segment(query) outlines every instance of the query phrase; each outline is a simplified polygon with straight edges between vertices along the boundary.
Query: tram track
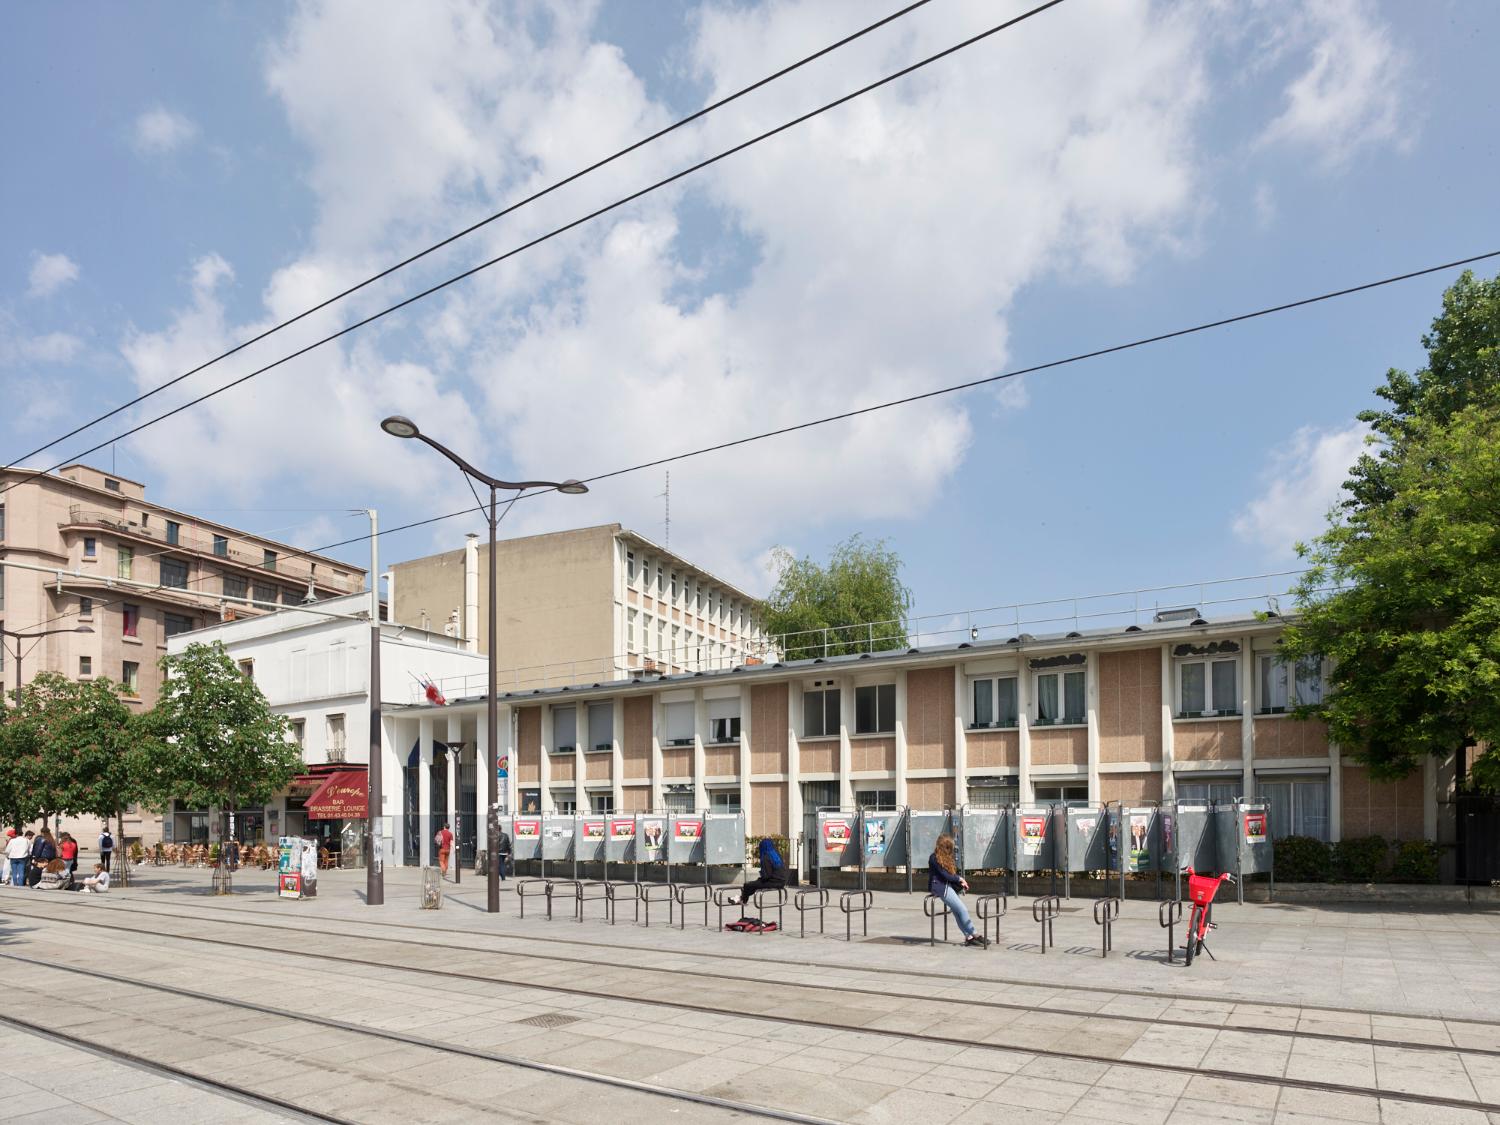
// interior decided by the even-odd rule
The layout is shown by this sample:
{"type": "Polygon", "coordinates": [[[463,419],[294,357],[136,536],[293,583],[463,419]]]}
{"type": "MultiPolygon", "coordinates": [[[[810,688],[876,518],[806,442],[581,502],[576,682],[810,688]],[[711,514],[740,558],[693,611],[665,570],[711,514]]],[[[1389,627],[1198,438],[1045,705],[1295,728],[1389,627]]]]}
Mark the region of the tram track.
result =
{"type": "MultiPolygon", "coordinates": [[[[624,994],[620,991],[544,982],[519,976],[501,976],[292,949],[267,950],[263,945],[221,937],[175,933],[17,912],[47,922],[105,929],[123,933],[253,951],[358,967],[363,972],[376,969],[422,977],[448,978],[474,984],[543,992],[590,1002],[602,1000],[757,1021],[770,1025],[799,1027],[961,1048],[978,1048],[1002,1053],[1027,1055],[1073,1063],[1102,1064],[1165,1074],[1195,1076],[1236,1083],[1278,1087],[1487,1113],[1500,1113],[1500,1104],[1477,1098],[1465,1098],[1275,1074],[1116,1056],[1098,1051],[1074,1050],[986,1038],[982,1040],[927,1031],[851,1024],[846,1021],[776,1013],[777,1002],[769,1002],[765,1011],[688,1000],[624,994]]],[[[1458,1061],[1461,1070],[1464,1055],[1493,1056],[1496,1052],[1403,1041],[1383,1041],[1360,1038],[1355,1041],[1372,1046],[1445,1053],[1458,1061]]],[[[1355,1037],[1205,1024],[1205,1029],[1215,1032],[1231,1031],[1244,1036],[1268,1036],[1347,1041],[1355,1037]]],[[[440,943],[409,943],[390,938],[346,935],[345,940],[430,946],[452,954],[494,955],[494,951],[465,949],[440,943]]],[[[1164,1027],[1181,1027],[1181,1022],[1124,1017],[1098,1013],[1065,1013],[1088,1020],[1097,1032],[1097,1024],[1111,1022],[1149,1023],[1164,1027]]],[[[612,971],[649,972],[676,976],[693,970],[658,969],[612,962],[602,964],[612,971]]],[[[788,993],[780,1003],[791,1005],[794,991],[808,985],[735,978],[739,982],[779,988],[788,993]]],[[[196,996],[201,995],[169,985],[128,980],[124,982],[196,996]]],[[[529,954],[504,955],[567,964],[575,959],[529,954]]],[[[258,927],[305,934],[301,927],[271,925],[258,927]]],[[[955,1003],[947,998],[921,997],[933,1006],[955,1003]]],[[[224,999],[224,1003],[248,1006],[256,1010],[271,1010],[248,1002],[224,999]]],[[[299,1013],[274,1010],[288,1018],[305,1018],[299,1013]]],[[[213,920],[206,924],[228,927],[236,923],[213,920]]],[[[70,966],[70,971],[88,974],[93,971],[70,966]]],[[[1058,1015],[1041,1008],[1030,1008],[1032,1012],[1058,1015]]],[[[10,954],[0,953],[0,957],[25,960],[10,954]]],[[[305,1016],[316,1021],[326,1017],[305,1016]]],[[[181,916],[166,915],[182,922],[181,916]]]]}
{"type": "MultiPolygon", "coordinates": [[[[1500,1049],[1371,1036],[1357,1036],[1324,1031],[1262,1026],[1251,1023],[1228,1024],[1164,1013],[1149,1015],[1020,1003],[1014,1001],[943,996],[842,984],[828,984],[735,974],[733,979],[741,983],[778,987],[793,987],[831,994],[933,1000],[963,1008],[999,1009],[1024,1013],[1044,1012],[1143,1025],[1169,1024],[1175,1027],[1217,1031],[1238,1031],[1282,1038],[1358,1044],[1430,1052],[1461,1051],[1466,1054],[1500,1058],[1500,1049]]],[[[568,956],[552,952],[486,951],[439,941],[425,941],[361,934],[359,940],[461,953],[492,952],[501,956],[517,956],[612,970],[627,969],[672,977],[695,976],[718,984],[724,975],[696,968],[624,964],[620,960],[568,956]]],[[[1201,1003],[1205,998],[1136,990],[1111,989],[931,973],[919,971],[877,969],[861,966],[848,971],[860,973],[877,972],[939,980],[951,986],[956,980],[988,987],[996,984],[1138,997],[1161,1001],[1179,1000],[1201,1003]]],[[[630,951],[678,957],[707,957],[781,965],[785,963],[757,957],[631,946],[630,951]]],[[[246,922],[237,917],[190,919],[213,925],[241,925],[287,933],[318,932],[308,927],[263,921],[246,922]]],[[[507,933],[484,935],[495,940],[600,947],[605,943],[507,933]]],[[[152,932],[104,923],[16,911],[20,915],[131,933],[152,932]]],[[[1354,1010],[1255,1001],[1255,1008],[1285,1007],[1304,1013],[1346,1014],[1354,1010]]],[[[183,920],[183,915],[111,905],[110,913],[126,913],[183,920]]],[[[295,955],[367,965],[367,960],[294,949],[295,955]]],[[[426,935],[430,929],[393,923],[358,921],[354,925],[395,927],[426,935]]],[[[1486,1021],[1443,1019],[1445,1023],[1462,1023],[1485,1027],[1500,1026],[1486,1021]]],[[[173,934],[185,940],[221,940],[173,934]]],[[[459,974],[461,979],[490,980],[495,979],[459,974]]],[[[450,970],[421,970],[452,975],[450,970]]],[[[1240,1001],[1214,1001],[1233,1005],[1240,1001]]],[[[258,948],[252,943],[243,943],[248,948],[258,948]]],[[[617,951],[624,947],[607,946],[617,951]]]]}

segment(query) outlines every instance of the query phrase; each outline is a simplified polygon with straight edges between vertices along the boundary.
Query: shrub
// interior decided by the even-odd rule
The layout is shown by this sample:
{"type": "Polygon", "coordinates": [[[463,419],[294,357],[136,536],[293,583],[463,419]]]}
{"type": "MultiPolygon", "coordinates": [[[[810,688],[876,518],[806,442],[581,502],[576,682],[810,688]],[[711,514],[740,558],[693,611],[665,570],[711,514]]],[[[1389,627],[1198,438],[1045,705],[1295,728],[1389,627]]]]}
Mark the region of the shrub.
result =
{"type": "Polygon", "coordinates": [[[1329,844],[1311,837],[1290,835],[1274,841],[1274,874],[1277,879],[1288,882],[1328,882],[1332,873],[1332,854],[1329,844]]]}
{"type": "Polygon", "coordinates": [[[1439,847],[1429,840],[1412,840],[1402,842],[1397,845],[1391,876],[1394,881],[1406,883],[1437,883],[1439,879],[1439,847]]]}
{"type": "Polygon", "coordinates": [[[1336,876],[1340,881],[1354,883],[1370,883],[1382,878],[1388,869],[1391,847],[1382,836],[1372,835],[1343,840],[1333,846],[1333,865],[1336,876]]]}
{"type": "MultiPolygon", "coordinates": [[[[776,835],[769,836],[782,858],[784,865],[788,868],[794,867],[797,859],[791,854],[790,843],[787,837],[776,835]]],[[[758,835],[746,837],[746,854],[748,863],[754,865],[758,863],[758,854],[760,841],[763,837],[758,835]]]]}

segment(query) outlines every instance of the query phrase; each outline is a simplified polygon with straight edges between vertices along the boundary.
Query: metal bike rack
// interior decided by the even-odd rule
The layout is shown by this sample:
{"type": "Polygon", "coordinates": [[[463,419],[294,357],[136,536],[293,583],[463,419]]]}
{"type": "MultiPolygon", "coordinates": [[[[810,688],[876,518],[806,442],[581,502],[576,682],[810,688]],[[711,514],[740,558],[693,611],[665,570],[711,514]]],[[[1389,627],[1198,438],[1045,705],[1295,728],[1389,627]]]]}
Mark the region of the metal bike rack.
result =
{"type": "Polygon", "coordinates": [[[714,889],[713,900],[718,912],[718,928],[721,932],[724,928],[723,912],[726,907],[740,908],[740,917],[744,917],[744,909],[739,897],[741,890],[740,886],[729,886],[714,889]]]}
{"type": "Polygon", "coordinates": [[[860,913],[862,920],[862,934],[868,937],[868,911],[873,906],[874,892],[867,890],[846,892],[841,895],[839,905],[846,918],[846,941],[852,941],[852,913],[860,913]]]}
{"type": "Polygon", "coordinates": [[[769,908],[775,908],[778,913],[778,930],[784,930],[784,908],[787,901],[787,891],[785,887],[774,887],[758,891],[751,896],[751,901],[755,906],[758,918],[769,908]]]}
{"type": "Polygon", "coordinates": [[[609,883],[600,881],[581,881],[576,884],[576,919],[580,924],[584,919],[584,903],[588,901],[600,901],[605,903],[605,914],[609,914],[609,883]]]}
{"type": "Polygon", "coordinates": [[[581,884],[576,880],[568,879],[549,881],[546,887],[547,911],[547,918],[550,922],[553,917],[553,900],[559,888],[569,888],[571,897],[575,900],[575,916],[581,908],[581,884]]]}
{"type": "Polygon", "coordinates": [[[634,882],[604,883],[605,892],[606,909],[611,926],[615,924],[620,895],[624,893],[628,899],[634,903],[634,922],[638,924],[640,917],[641,886],[634,882]]]}
{"type": "Polygon", "coordinates": [[[686,911],[689,904],[701,902],[703,906],[704,928],[708,927],[709,886],[705,884],[678,884],[673,890],[673,896],[679,909],[678,918],[680,930],[685,930],[686,911]]]}
{"type": "Polygon", "coordinates": [[[520,903],[520,917],[524,920],[526,902],[528,895],[533,897],[538,893],[551,897],[549,887],[545,880],[538,878],[525,878],[516,880],[516,890],[520,903]]]}
{"type": "Polygon", "coordinates": [[[1055,945],[1055,938],[1052,925],[1060,912],[1060,900],[1057,895],[1039,897],[1032,903],[1033,920],[1040,924],[1041,936],[1041,952],[1045,954],[1048,944],[1055,945]]]}
{"type": "Polygon", "coordinates": [[[825,888],[807,888],[795,892],[794,905],[799,915],[799,936],[805,938],[805,921],[806,911],[815,910],[819,919],[819,929],[820,935],[825,933],[825,910],[830,898],[830,891],[825,888]]]}
{"type": "Polygon", "coordinates": [[[645,924],[648,929],[650,925],[650,907],[653,901],[666,901],[669,907],[669,926],[673,920],[674,885],[669,883],[639,883],[641,900],[645,907],[645,924]]]}
{"type": "Polygon", "coordinates": [[[1168,900],[1159,904],[1159,925],[1168,931],[1168,963],[1173,963],[1175,959],[1175,925],[1182,920],[1183,906],[1181,900],[1168,900]]]}
{"type": "Polygon", "coordinates": [[[1008,914],[1008,897],[1002,893],[977,897],[975,905],[975,912],[980,922],[982,935],[988,942],[990,925],[993,921],[995,934],[994,941],[998,943],[1000,935],[1000,918],[1008,914]]]}
{"type": "Polygon", "coordinates": [[[949,910],[943,898],[928,894],[924,899],[923,905],[924,913],[929,919],[929,945],[936,945],[935,938],[936,920],[940,915],[943,920],[945,945],[948,941],[948,926],[949,910]]]}
{"type": "Polygon", "coordinates": [[[1101,927],[1102,935],[1101,957],[1107,957],[1112,948],[1112,924],[1118,918],[1120,910],[1120,900],[1115,898],[1106,898],[1094,901],[1093,911],[1095,923],[1101,927]]]}

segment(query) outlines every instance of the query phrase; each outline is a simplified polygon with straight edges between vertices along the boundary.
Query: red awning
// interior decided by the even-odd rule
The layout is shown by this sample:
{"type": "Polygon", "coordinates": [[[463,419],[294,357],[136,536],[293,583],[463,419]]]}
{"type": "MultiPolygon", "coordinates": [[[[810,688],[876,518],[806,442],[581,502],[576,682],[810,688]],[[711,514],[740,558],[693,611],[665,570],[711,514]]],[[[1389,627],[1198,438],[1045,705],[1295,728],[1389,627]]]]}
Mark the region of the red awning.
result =
{"type": "Polygon", "coordinates": [[[364,819],[368,817],[368,772],[344,771],[329,776],[319,789],[306,800],[304,809],[308,819],[364,819]]]}

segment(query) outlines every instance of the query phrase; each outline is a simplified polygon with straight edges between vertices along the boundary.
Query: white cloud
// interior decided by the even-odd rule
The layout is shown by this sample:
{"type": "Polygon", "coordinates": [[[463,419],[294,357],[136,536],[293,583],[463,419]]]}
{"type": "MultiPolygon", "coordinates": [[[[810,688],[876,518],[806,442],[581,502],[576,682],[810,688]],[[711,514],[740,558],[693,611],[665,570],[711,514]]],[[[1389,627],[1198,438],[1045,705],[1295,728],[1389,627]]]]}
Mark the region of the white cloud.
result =
{"type": "Polygon", "coordinates": [[[1365,446],[1365,440],[1370,431],[1364,423],[1356,423],[1344,429],[1320,429],[1309,425],[1298,429],[1287,444],[1271,452],[1263,476],[1264,488],[1260,496],[1247,503],[1233,521],[1233,531],[1244,542],[1255,544],[1272,556],[1289,556],[1295,544],[1311,539],[1327,527],[1327,514],[1338,501],[1341,487],[1365,446]]]}
{"type": "Polygon", "coordinates": [[[198,128],[190,119],[163,106],[158,105],[140,114],[133,124],[131,136],[136,149],[144,154],[159,155],[172,152],[193,140],[198,135],[198,128]]]}
{"type": "Polygon", "coordinates": [[[35,297],[48,297],[79,277],[79,267],[65,254],[47,254],[37,253],[34,258],[29,277],[28,295],[35,297]]]}
{"type": "Polygon", "coordinates": [[[82,352],[84,345],[76,336],[63,332],[30,334],[8,310],[0,309],[0,369],[42,363],[64,363],[73,359],[82,352]]]}
{"type": "Polygon", "coordinates": [[[1377,19],[1369,0],[1315,0],[1290,19],[1284,5],[1273,5],[1269,10],[1273,19],[1290,25],[1280,38],[1281,49],[1307,55],[1306,65],[1284,89],[1285,109],[1266,127],[1261,139],[1266,143],[1287,143],[1316,150],[1319,163],[1326,169],[1338,169],[1362,148],[1390,142],[1400,148],[1410,147],[1414,126],[1403,109],[1409,68],[1408,55],[1397,46],[1390,28],[1377,19]]]}

